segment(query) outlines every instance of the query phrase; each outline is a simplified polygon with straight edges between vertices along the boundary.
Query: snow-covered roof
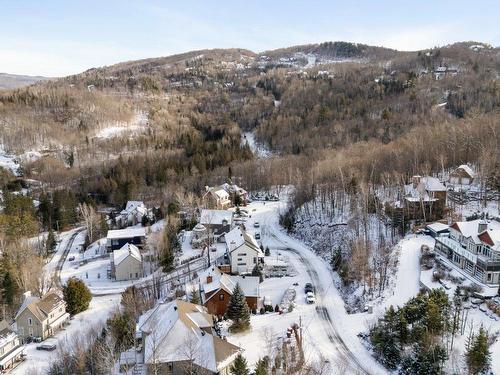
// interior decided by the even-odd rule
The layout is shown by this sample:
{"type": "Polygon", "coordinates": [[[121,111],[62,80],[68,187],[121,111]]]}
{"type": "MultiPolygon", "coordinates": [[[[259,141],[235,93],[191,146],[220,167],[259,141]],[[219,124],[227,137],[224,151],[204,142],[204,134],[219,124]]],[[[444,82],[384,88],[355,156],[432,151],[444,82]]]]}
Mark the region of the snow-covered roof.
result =
{"type": "Polygon", "coordinates": [[[25,295],[25,298],[15,317],[15,319],[25,310],[27,309],[41,322],[48,318],[51,312],[57,308],[64,301],[56,290],[53,290],[46,293],[42,298],[35,296],[31,296],[30,293],[25,295]]]}
{"type": "Polygon", "coordinates": [[[245,244],[250,248],[258,252],[258,253],[262,253],[262,251],[254,238],[240,226],[234,228],[229,232],[225,234],[226,245],[228,248],[229,252],[231,252],[245,244]]]}
{"type": "Polygon", "coordinates": [[[446,187],[441,183],[439,179],[434,177],[428,176],[424,177],[422,177],[420,181],[424,184],[426,190],[431,191],[446,191],[446,187]]]}
{"type": "Polygon", "coordinates": [[[437,222],[427,225],[427,228],[437,233],[438,232],[446,230],[450,229],[449,228],[449,226],[445,224],[438,222],[437,222]]]}
{"type": "Polygon", "coordinates": [[[196,224],[194,228],[193,227],[192,231],[197,232],[204,232],[206,231],[206,227],[203,225],[199,223],[197,224],[196,224]]]}
{"type": "Polygon", "coordinates": [[[243,292],[246,297],[259,297],[259,281],[260,281],[258,276],[236,276],[225,274],[223,274],[220,280],[221,286],[232,292],[238,283],[243,292]]]}
{"type": "Polygon", "coordinates": [[[469,176],[473,178],[475,174],[471,167],[465,164],[458,166],[456,170],[461,169],[466,172],[469,176]]]}
{"type": "Polygon", "coordinates": [[[214,373],[218,372],[239,353],[240,348],[211,334],[210,330],[213,325],[213,318],[204,307],[180,300],[176,300],[169,303],[160,304],[140,317],[138,324],[138,330],[143,333],[144,343],[144,360],[146,364],[157,363],[165,363],[191,360],[197,365],[214,373]]]}
{"type": "Polygon", "coordinates": [[[118,265],[125,260],[129,256],[135,259],[140,262],[142,261],[142,257],[140,252],[139,250],[135,245],[127,243],[119,249],[113,251],[113,261],[116,267],[118,265]]]}
{"type": "Polygon", "coordinates": [[[8,324],[5,320],[4,320],[0,322],[0,348],[2,348],[17,337],[17,334],[11,330],[8,324]]]}
{"type": "MultiPolygon", "coordinates": [[[[242,291],[246,297],[259,297],[259,292],[260,280],[258,276],[238,276],[221,273],[218,268],[214,267],[210,271],[200,275],[201,284],[201,289],[204,293],[206,295],[216,290],[222,289],[226,291],[227,293],[232,294],[236,284],[239,284],[242,291]],[[207,276],[211,276],[213,280],[209,283],[207,283],[207,276]]],[[[205,303],[206,299],[202,302],[205,303]]]]}
{"type": "Polygon", "coordinates": [[[126,211],[131,211],[138,207],[145,207],[144,202],[142,201],[128,201],[125,208],[126,211]]]}
{"type": "Polygon", "coordinates": [[[231,211],[223,210],[207,209],[203,209],[200,216],[200,224],[205,225],[222,225],[225,220],[229,225],[231,222],[233,213],[231,211]]]}
{"type": "Polygon", "coordinates": [[[137,237],[145,237],[145,228],[141,227],[139,228],[129,228],[117,230],[109,230],[107,233],[107,238],[110,239],[130,238],[137,237]]]}
{"type": "Polygon", "coordinates": [[[434,201],[438,200],[429,196],[428,192],[442,192],[446,191],[446,187],[440,182],[438,178],[427,176],[425,177],[415,176],[412,178],[420,180],[415,188],[413,183],[404,186],[406,200],[416,202],[421,200],[426,201],[434,201]]]}
{"type": "Polygon", "coordinates": [[[452,227],[460,232],[463,236],[467,238],[471,238],[476,244],[480,244],[482,242],[486,242],[495,249],[500,250],[500,223],[495,221],[487,221],[480,219],[476,220],[459,222],[454,223],[452,227]],[[486,225],[485,230],[479,231],[479,224],[481,223],[486,225]],[[487,233],[488,237],[478,237],[482,233],[487,233]]]}

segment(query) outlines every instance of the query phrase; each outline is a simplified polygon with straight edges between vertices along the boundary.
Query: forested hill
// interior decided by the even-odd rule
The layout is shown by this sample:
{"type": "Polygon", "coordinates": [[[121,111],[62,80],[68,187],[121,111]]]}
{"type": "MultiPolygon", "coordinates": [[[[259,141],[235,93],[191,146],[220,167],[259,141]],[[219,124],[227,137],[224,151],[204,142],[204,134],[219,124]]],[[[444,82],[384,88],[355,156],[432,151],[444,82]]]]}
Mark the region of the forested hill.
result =
{"type": "Polygon", "coordinates": [[[465,162],[481,162],[490,169],[495,166],[500,132],[498,128],[500,56],[498,49],[480,42],[465,42],[421,51],[407,52],[344,42],[327,42],[256,53],[242,49],[200,50],[172,56],[120,63],[20,89],[0,92],[0,117],[6,125],[1,139],[3,151],[20,156],[23,175],[55,187],[72,186],[79,195],[95,197],[105,203],[120,203],[138,193],[158,200],[158,192],[168,186],[169,192],[198,193],[205,185],[226,180],[229,168],[251,189],[281,183],[307,186],[312,183],[337,183],[347,176],[354,181],[379,183],[386,176],[402,175],[404,180],[413,173],[428,173],[465,162]],[[242,138],[242,132],[253,131],[257,140],[274,152],[274,158],[257,161],[242,138]],[[21,158],[29,150],[43,157],[21,158]]]}

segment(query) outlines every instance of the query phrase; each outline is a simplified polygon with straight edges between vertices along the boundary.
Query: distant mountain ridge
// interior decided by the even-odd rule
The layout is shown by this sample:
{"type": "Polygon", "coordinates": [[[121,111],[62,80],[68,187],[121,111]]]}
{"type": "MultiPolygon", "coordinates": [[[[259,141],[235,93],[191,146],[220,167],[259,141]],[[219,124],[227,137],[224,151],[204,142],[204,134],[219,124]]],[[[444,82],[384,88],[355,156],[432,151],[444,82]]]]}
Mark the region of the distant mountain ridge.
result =
{"type": "Polygon", "coordinates": [[[40,76],[18,75],[15,74],[0,73],[0,89],[13,89],[31,85],[35,83],[41,81],[48,80],[51,78],[40,76]]]}

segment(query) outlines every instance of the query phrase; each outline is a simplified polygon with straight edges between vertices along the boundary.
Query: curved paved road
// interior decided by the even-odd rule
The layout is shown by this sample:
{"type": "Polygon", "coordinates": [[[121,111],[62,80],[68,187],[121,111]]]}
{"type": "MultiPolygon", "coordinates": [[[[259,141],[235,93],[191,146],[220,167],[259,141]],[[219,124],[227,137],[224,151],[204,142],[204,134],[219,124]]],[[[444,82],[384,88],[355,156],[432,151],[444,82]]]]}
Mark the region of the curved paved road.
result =
{"type": "MultiPolygon", "coordinates": [[[[338,353],[338,358],[343,363],[349,365],[345,372],[356,374],[375,375],[388,373],[372,358],[368,361],[366,360],[367,354],[357,355],[351,349],[342,337],[337,327],[343,321],[339,321],[332,308],[332,301],[326,298],[330,288],[335,288],[330,269],[327,270],[326,263],[320,259],[310,250],[306,251],[305,247],[298,248],[297,241],[285,234],[272,217],[266,217],[263,222],[266,228],[266,234],[274,240],[282,250],[292,252],[297,255],[306,268],[312,283],[315,287],[317,292],[316,310],[318,317],[321,321],[334,350],[338,353]]],[[[355,338],[360,346],[361,344],[357,338],[355,338]]]]}

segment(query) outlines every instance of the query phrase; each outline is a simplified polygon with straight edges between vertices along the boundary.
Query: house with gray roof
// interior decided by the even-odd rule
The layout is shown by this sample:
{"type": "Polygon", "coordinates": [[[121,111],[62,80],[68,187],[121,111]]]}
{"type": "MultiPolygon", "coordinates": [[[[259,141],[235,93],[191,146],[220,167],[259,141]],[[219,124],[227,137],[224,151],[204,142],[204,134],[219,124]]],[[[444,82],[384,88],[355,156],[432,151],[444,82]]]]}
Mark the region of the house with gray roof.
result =
{"type": "Polygon", "coordinates": [[[23,302],[15,317],[15,321],[17,328],[17,332],[22,339],[27,339],[28,337],[37,338],[44,340],[54,334],[69,322],[70,316],[66,311],[66,303],[58,291],[50,291],[41,298],[36,296],[32,296],[30,292],[25,293],[23,302]]]}

